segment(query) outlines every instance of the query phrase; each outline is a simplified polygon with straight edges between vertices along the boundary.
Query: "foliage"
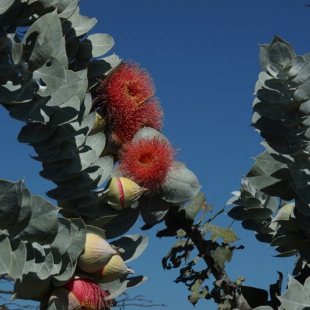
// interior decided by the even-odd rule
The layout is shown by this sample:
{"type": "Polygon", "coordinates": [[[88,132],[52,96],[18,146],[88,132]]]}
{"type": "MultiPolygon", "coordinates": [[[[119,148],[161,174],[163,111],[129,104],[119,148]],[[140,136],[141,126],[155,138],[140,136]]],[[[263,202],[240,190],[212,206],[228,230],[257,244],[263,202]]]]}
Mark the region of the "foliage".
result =
{"type": "MultiPolygon", "coordinates": [[[[309,82],[309,54],[301,56],[296,55],[291,45],[279,37],[275,37],[271,43],[261,46],[260,60],[263,70],[260,74],[256,87],[257,98],[254,100],[252,125],[256,128],[264,139],[263,144],[266,150],[255,158],[255,163],[247,174],[239,192],[233,193],[236,195],[227,203],[236,205],[229,212],[230,217],[241,221],[244,228],[256,231],[256,236],[260,241],[269,243],[279,252],[281,257],[293,255],[300,253],[300,258],[306,265],[309,259],[307,251],[309,240],[309,195],[308,176],[309,112],[308,108],[310,95],[309,82]],[[281,199],[279,205],[277,198],[281,199]],[[275,217],[271,216],[276,212],[275,217]]],[[[299,274],[301,266],[297,264],[295,274],[299,274]]]]}
{"type": "MultiPolygon", "coordinates": [[[[82,276],[76,260],[84,251],[87,233],[94,233],[104,238],[115,239],[109,243],[126,262],[138,257],[147,246],[147,237],[138,235],[123,236],[135,223],[140,214],[147,225],[156,225],[174,203],[183,203],[196,196],[200,188],[197,178],[184,164],[174,164],[168,181],[160,180],[161,190],[144,194],[142,204],[133,203],[140,197],[135,198],[126,210],[120,211],[109,204],[109,179],[120,173],[117,169],[119,145],[112,141],[114,130],[110,115],[106,115],[101,107],[98,87],[106,77],[110,78],[121,64],[119,57],[113,54],[103,57],[114,45],[113,38],[106,34],[87,34],[98,21],[79,14],[78,1],[8,1],[2,4],[0,13],[1,51],[0,94],[2,105],[8,110],[11,117],[26,123],[18,135],[18,141],[32,146],[37,154],[33,158],[42,163],[41,177],[51,180],[57,186],[46,194],[58,202],[58,208],[39,196],[32,196],[21,181],[14,183],[5,180],[1,181],[2,203],[1,208],[1,273],[6,273],[15,278],[14,298],[31,299],[41,301],[41,307],[53,309],[57,304],[53,300],[47,305],[50,294],[55,287],[62,287],[77,275],[82,276]],[[158,207],[160,202],[160,218],[158,207]]],[[[116,297],[127,289],[144,282],[145,276],[125,277],[99,285],[112,296],[116,297]]],[[[134,139],[166,139],[160,132],[145,126],[134,139]]],[[[151,104],[145,105],[144,113],[161,112],[151,104]]],[[[124,188],[125,199],[129,198],[130,188],[124,188]]],[[[96,275],[83,274],[98,283],[96,275]]],[[[126,115],[118,114],[118,122],[126,115]]]]}
{"type": "MultiPolygon", "coordinates": [[[[277,36],[271,42],[260,46],[260,63],[263,70],[256,85],[252,124],[262,136],[266,150],[255,158],[255,163],[242,181],[240,190],[226,203],[233,206],[228,213],[231,218],[242,222],[243,228],[255,231],[257,239],[274,247],[281,257],[296,255],[298,259],[287,289],[281,296],[282,274],[269,291],[242,285],[243,277],[232,281],[225,270],[225,264],[232,260],[234,251],[244,248],[234,244],[238,239],[233,229],[219,227],[211,223],[224,209],[208,219],[212,206],[208,206],[197,177],[183,164],[174,160],[174,150],[165,136],[160,132],[162,111],[154,95],[154,86],[149,75],[136,64],[127,64],[114,54],[106,55],[114,45],[113,37],[100,33],[88,34],[98,21],[80,14],[77,0],[9,0],[0,5],[0,101],[11,117],[25,123],[18,136],[18,142],[30,144],[37,154],[33,159],[42,162],[40,176],[53,182],[56,186],[46,194],[57,202],[57,206],[39,196],[30,194],[23,181],[13,182],[0,179],[0,273],[15,277],[14,298],[29,299],[40,301],[42,309],[64,309],[61,290],[67,290],[78,282],[88,290],[95,288],[92,298],[96,304],[104,304],[102,310],[112,306],[114,300],[99,302],[106,294],[112,299],[147,280],[146,276],[129,276],[133,272],[124,265],[142,254],[147,245],[147,237],[140,235],[125,235],[141,216],[145,224],[142,229],[146,231],[162,221],[166,226],[156,233],[158,237],[176,237],[177,241],[161,262],[165,269],[178,268],[184,263],[176,282],[184,283],[190,291],[189,300],[194,306],[200,299],[214,299],[220,309],[299,309],[297,305],[301,300],[303,306],[309,304],[307,295],[309,270],[310,213],[308,188],[309,180],[309,142],[310,54],[296,55],[291,45],[277,36]],[[108,267],[119,276],[115,280],[105,281],[103,275],[113,255],[117,255],[120,266],[114,263],[108,267]],[[83,255],[83,265],[91,257],[99,267],[92,272],[80,264],[83,255]],[[212,276],[216,279],[212,286],[205,283],[212,276]],[[205,268],[199,270],[201,262],[205,268]]],[[[76,296],[74,301],[67,291],[67,305],[76,301],[80,307],[87,298],[76,296]]]]}
{"type": "MultiPolygon", "coordinates": [[[[301,55],[296,55],[291,44],[276,36],[270,44],[260,45],[260,63],[263,70],[260,74],[255,91],[257,96],[253,104],[253,115],[252,124],[264,139],[263,144],[265,151],[256,157],[254,164],[242,182],[240,191],[234,192],[234,196],[227,203],[235,205],[227,214],[234,219],[242,221],[242,226],[246,229],[254,230],[259,241],[268,243],[279,252],[278,257],[297,255],[297,261],[293,274],[303,283],[308,276],[309,252],[309,188],[308,184],[309,146],[309,111],[308,107],[310,95],[309,82],[309,54],[301,55]]],[[[285,302],[290,293],[298,282],[291,279],[289,283],[289,290],[279,298],[284,308],[293,309],[297,299],[291,298],[291,305],[285,302]]]]}

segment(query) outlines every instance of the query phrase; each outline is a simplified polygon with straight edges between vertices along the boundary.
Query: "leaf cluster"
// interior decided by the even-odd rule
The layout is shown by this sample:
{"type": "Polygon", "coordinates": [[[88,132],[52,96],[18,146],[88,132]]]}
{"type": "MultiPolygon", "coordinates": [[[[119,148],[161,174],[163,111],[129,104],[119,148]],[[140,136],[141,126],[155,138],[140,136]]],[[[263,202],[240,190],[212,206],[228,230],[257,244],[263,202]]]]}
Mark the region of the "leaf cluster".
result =
{"type": "Polygon", "coordinates": [[[309,79],[310,71],[309,54],[297,55],[289,43],[276,36],[270,44],[260,45],[260,63],[263,70],[260,74],[255,89],[256,97],[253,103],[253,115],[252,124],[264,139],[263,144],[266,150],[255,158],[255,163],[247,174],[240,190],[228,203],[236,205],[227,213],[236,220],[241,220],[244,228],[255,230],[257,238],[261,241],[270,243],[281,254],[277,256],[288,256],[303,252],[308,247],[309,241],[309,185],[309,116],[310,110],[308,109],[310,96],[309,79]]]}
{"type": "Polygon", "coordinates": [[[31,194],[22,181],[14,183],[1,179],[0,184],[1,220],[0,230],[1,238],[0,274],[7,274],[16,279],[15,286],[15,293],[14,298],[23,298],[39,300],[48,293],[52,285],[59,285],[71,278],[75,270],[77,258],[83,250],[85,241],[86,231],[85,225],[81,219],[69,219],[61,218],[57,217],[59,209],[42,197],[31,194]]]}
{"type": "MultiPolygon", "coordinates": [[[[308,269],[309,263],[309,222],[309,201],[309,117],[310,113],[309,106],[310,93],[309,82],[310,71],[309,54],[297,55],[291,45],[276,35],[270,44],[264,44],[260,46],[260,64],[262,69],[255,87],[256,98],[253,103],[253,112],[252,125],[257,130],[264,140],[262,144],[265,148],[264,152],[254,158],[255,162],[242,181],[240,191],[233,192],[233,197],[226,203],[234,205],[227,214],[235,220],[242,221],[242,227],[256,232],[256,236],[259,241],[268,243],[279,252],[278,257],[297,256],[297,261],[293,273],[296,277],[306,279],[309,275],[308,269]]],[[[279,297],[281,304],[280,309],[290,309],[293,305],[288,305],[285,298],[279,297]]],[[[293,297],[290,302],[295,305],[296,301],[293,297]]],[[[282,296],[286,297],[290,293],[286,292],[282,296]]]]}

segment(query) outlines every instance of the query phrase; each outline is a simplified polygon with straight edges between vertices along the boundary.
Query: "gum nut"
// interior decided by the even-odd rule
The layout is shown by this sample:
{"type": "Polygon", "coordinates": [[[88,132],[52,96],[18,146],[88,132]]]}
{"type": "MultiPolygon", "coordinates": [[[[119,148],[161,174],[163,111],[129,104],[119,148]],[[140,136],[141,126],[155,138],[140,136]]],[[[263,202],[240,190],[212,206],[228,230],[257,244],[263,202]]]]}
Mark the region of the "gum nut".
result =
{"type": "Polygon", "coordinates": [[[100,283],[106,283],[114,281],[120,278],[129,274],[134,274],[134,271],[128,268],[119,254],[115,254],[117,255],[113,255],[107,265],[106,265],[99,271],[100,275],[99,274],[100,279],[97,281],[100,283]]]}
{"type": "Polygon", "coordinates": [[[107,264],[110,259],[113,255],[117,253],[110,245],[108,242],[101,237],[93,233],[86,233],[86,239],[85,246],[84,250],[78,259],[78,267],[85,272],[89,273],[93,273],[99,270],[106,264],[107,264]]]}
{"type": "Polygon", "coordinates": [[[83,310],[79,301],[75,296],[75,295],[66,289],[60,287],[55,289],[54,289],[51,296],[50,295],[49,303],[53,301],[54,301],[55,305],[56,305],[56,309],[78,310],[83,310]]]}
{"type": "Polygon", "coordinates": [[[109,190],[107,198],[108,200],[108,204],[113,208],[119,211],[121,211],[131,206],[134,202],[138,200],[141,196],[147,189],[141,187],[137,184],[131,180],[127,178],[121,177],[120,178],[112,177],[109,182],[108,186],[109,190]]]}

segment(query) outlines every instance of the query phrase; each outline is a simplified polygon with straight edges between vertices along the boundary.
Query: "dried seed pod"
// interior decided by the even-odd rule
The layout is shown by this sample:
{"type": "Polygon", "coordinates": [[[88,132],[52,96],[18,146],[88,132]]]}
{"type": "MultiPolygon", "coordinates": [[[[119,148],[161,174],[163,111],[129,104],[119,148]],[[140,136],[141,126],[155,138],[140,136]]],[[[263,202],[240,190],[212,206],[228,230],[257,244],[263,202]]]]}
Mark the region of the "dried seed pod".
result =
{"type": "Polygon", "coordinates": [[[112,256],[117,253],[110,245],[108,242],[101,237],[93,233],[87,233],[86,238],[85,246],[84,250],[78,259],[78,267],[85,272],[90,273],[95,272],[99,270],[105,265],[106,265],[112,256]]]}

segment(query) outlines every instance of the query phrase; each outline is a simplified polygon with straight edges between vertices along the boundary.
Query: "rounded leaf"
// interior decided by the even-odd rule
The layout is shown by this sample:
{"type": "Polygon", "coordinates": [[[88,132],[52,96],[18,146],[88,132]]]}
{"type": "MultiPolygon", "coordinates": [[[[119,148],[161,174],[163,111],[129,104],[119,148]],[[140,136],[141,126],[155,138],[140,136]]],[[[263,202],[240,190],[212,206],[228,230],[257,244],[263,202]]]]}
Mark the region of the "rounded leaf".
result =
{"type": "Polygon", "coordinates": [[[167,178],[167,181],[162,185],[160,189],[159,196],[163,199],[169,202],[176,203],[183,203],[194,198],[198,193],[201,187],[197,178],[193,172],[186,168],[185,164],[181,163],[176,163],[176,167],[170,172],[167,178]]]}

